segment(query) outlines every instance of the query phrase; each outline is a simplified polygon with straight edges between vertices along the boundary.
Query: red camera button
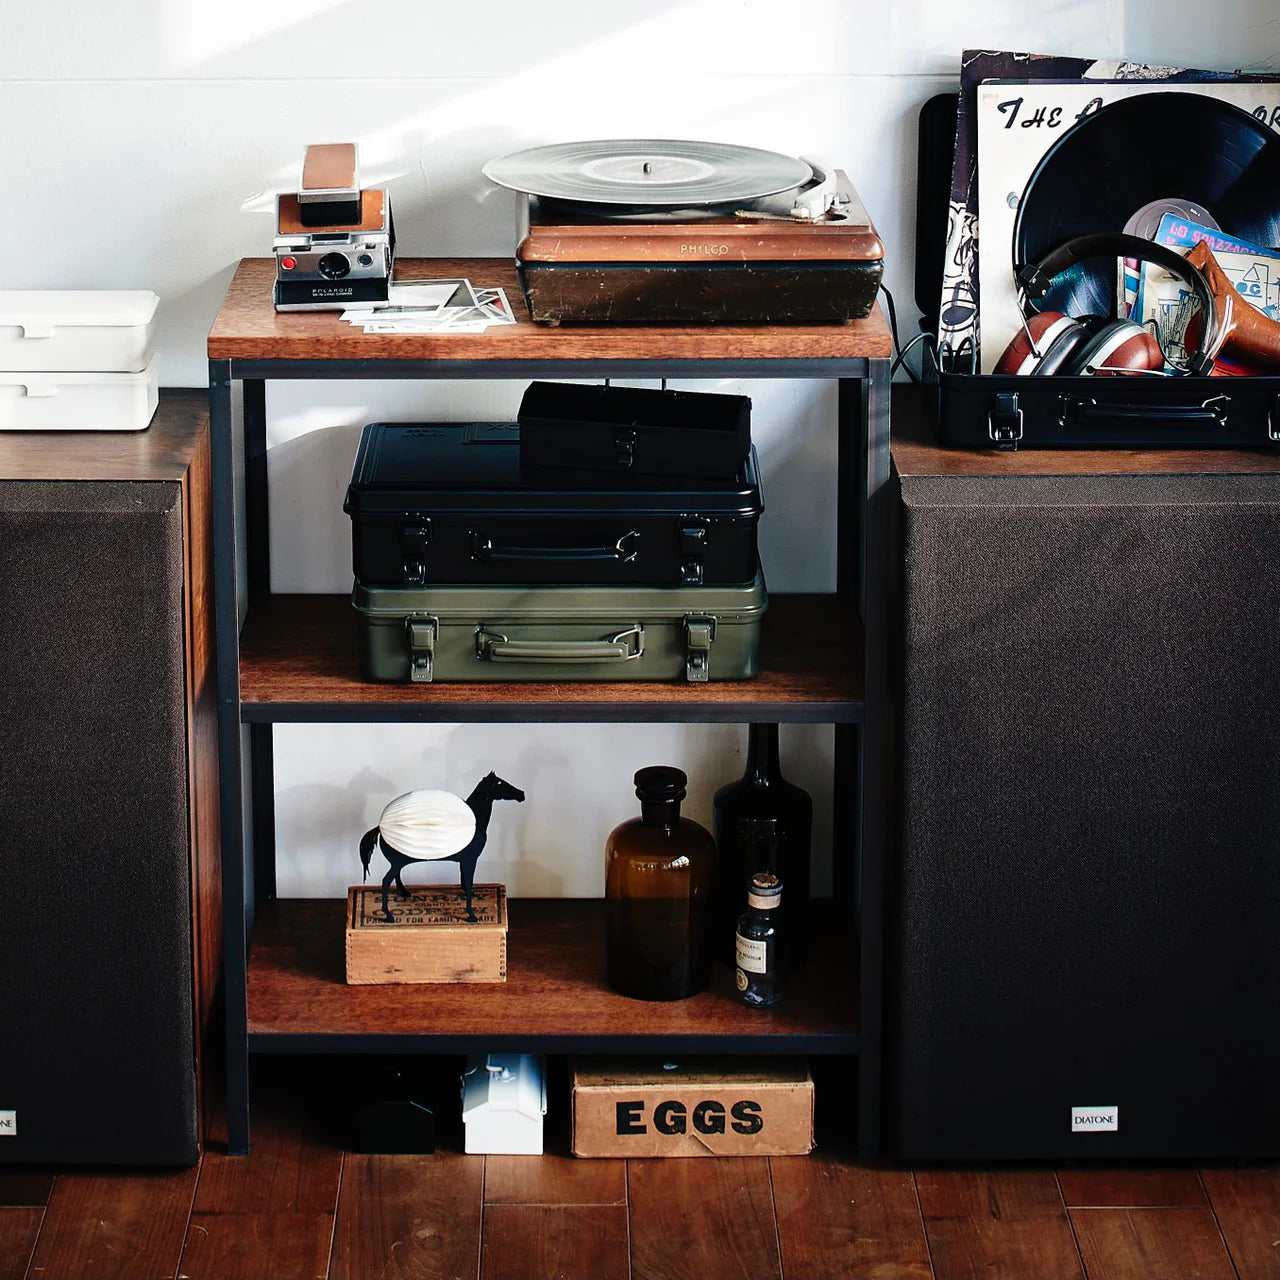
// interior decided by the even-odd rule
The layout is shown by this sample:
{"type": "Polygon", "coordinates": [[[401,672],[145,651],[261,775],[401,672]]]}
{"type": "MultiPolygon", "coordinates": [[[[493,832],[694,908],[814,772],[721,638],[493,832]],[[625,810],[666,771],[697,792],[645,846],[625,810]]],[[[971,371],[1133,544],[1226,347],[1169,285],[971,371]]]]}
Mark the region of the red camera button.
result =
{"type": "Polygon", "coordinates": [[[297,264],[296,259],[290,256],[286,256],[281,259],[281,267],[286,270],[291,270],[295,268],[297,264]]]}

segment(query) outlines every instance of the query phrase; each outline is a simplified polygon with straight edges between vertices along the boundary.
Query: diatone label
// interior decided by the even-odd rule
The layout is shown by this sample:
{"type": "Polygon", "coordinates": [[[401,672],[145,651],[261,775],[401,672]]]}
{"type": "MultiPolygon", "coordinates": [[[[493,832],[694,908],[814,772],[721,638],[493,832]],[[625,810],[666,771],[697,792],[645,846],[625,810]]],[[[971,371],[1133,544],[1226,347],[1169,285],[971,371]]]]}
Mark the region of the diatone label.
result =
{"type": "Polygon", "coordinates": [[[1110,1106],[1072,1106],[1071,1111],[1071,1129],[1072,1133],[1087,1132],[1118,1132],[1118,1105],[1110,1106]]]}

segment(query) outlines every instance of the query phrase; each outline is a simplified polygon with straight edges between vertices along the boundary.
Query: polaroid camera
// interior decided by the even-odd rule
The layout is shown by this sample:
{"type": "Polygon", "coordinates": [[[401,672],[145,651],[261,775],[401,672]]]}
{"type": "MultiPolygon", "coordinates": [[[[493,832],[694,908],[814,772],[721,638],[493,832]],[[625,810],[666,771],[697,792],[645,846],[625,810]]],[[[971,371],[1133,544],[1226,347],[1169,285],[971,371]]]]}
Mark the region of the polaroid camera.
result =
{"type": "Polygon", "coordinates": [[[276,311],[342,310],[353,303],[387,302],[394,252],[394,232],[388,191],[378,189],[362,190],[358,182],[356,144],[310,145],[305,152],[301,190],[277,196],[277,234],[273,244],[277,267],[274,297],[276,311]]]}

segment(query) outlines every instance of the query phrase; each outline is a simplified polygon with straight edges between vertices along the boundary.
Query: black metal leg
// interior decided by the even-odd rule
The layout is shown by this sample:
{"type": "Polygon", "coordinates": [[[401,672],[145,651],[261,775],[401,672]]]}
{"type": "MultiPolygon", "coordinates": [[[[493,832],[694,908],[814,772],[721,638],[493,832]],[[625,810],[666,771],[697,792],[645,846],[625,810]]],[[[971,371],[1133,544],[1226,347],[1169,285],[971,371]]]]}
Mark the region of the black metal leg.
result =
{"type": "Polygon", "coordinates": [[[253,838],[252,845],[255,893],[258,900],[274,899],[276,894],[274,788],[273,725],[269,723],[254,723],[249,728],[253,838]]]}
{"type": "Polygon", "coordinates": [[[243,805],[238,639],[240,626],[236,578],[235,457],[232,415],[230,366],[228,361],[210,361],[210,400],[214,543],[220,552],[214,558],[214,582],[219,732],[220,806],[223,894],[223,965],[226,1026],[228,1151],[246,1155],[249,1141],[249,1079],[246,990],[249,904],[243,805]]]}
{"type": "Polygon", "coordinates": [[[249,595],[252,601],[270,592],[269,513],[265,399],[265,381],[261,379],[243,381],[243,415],[245,482],[245,516],[249,595]]]}
{"type": "Polygon", "coordinates": [[[859,899],[861,958],[861,1006],[859,1091],[859,1154],[866,1159],[880,1155],[882,1145],[883,957],[886,845],[892,774],[888,757],[891,749],[887,690],[888,618],[886,594],[889,573],[888,486],[890,465],[888,360],[873,361],[862,384],[859,409],[867,447],[858,453],[864,459],[859,489],[861,545],[859,591],[865,641],[865,688],[859,776],[861,780],[859,899]]]}

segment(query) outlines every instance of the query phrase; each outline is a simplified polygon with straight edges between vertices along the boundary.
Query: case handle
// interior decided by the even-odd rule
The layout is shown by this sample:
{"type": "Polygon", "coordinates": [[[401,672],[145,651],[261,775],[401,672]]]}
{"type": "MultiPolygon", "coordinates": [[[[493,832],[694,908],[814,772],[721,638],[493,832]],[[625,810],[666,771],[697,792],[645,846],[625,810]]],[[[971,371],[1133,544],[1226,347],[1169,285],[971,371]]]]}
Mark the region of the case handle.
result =
{"type": "Polygon", "coordinates": [[[491,537],[479,531],[472,531],[472,559],[482,561],[615,561],[628,564],[636,558],[639,533],[635,530],[629,530],[612,545],[596,546],[569,545],[559,546],[527,545],[512,544],[504,546],[495,543],[491,537]]]}
{"type": "Polygon", "coordinates": [[[1059,421],[1062,426],[1070,425],[1102,427],[1167,426],[1171,423],[1182,426],[1221,426],[1226,422],[1229,405],[1229,396],[1221,394],[1197,404],[1121,402],[1115,403],[1100,403],[1092,397],[1063,395],[1059,421]]]}
{"type": "Polygon", "coordinates": [[[505,634],[480,628],[476,634],[476,657],[482,661],[530,663],[603,663],[626,662],[638,659],[644,654],[644,626],[638,625],[602,640],[512,640],[505,634]]]}

